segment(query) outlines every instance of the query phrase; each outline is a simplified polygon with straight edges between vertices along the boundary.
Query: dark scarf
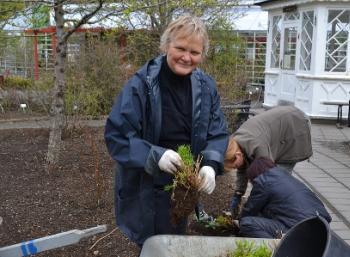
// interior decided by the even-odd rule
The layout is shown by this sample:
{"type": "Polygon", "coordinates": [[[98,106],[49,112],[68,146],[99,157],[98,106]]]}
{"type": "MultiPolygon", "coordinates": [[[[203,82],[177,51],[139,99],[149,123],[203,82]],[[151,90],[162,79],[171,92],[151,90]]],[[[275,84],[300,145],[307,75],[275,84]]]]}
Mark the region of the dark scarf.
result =
{"type": "Polygon", "coordinates": [[[246,171],[247,177],[250,181],[254,180],[255,178],[264,173],[270,169],[276,166],[273,161],[267,158],[262,158],[255,159],[250,165],[246,171]]]}

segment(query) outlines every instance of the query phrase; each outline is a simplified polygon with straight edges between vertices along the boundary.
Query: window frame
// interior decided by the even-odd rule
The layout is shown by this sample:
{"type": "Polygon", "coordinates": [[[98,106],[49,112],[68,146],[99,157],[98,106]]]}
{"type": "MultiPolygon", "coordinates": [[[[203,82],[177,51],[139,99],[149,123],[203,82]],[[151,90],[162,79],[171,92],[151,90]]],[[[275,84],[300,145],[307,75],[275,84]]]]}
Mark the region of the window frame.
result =
{"type": "MultiPolygon", "coordinates": [[[[345,8],[336,7],[332,8],[327,8],[326,26],[325,35],[325,46],[324,50],[325,54],[324,59],[324,69],[323,71],[327,74],[345,74],[350,72],[350,22],[350,8],[345,8]],[[329,20],[329,15],[331,11],[348,12],[348,19],[347,41],[346,52],[345,59],[346,57],[345,66],[345,71],[337,71],[327,70],[327,59],[328,53],[327,55],[328,40],[329,42],[328,35],[328,26],[330,25],[329,20]]],[[[330,38],[331,39],[336,33],[330,38]]]]}

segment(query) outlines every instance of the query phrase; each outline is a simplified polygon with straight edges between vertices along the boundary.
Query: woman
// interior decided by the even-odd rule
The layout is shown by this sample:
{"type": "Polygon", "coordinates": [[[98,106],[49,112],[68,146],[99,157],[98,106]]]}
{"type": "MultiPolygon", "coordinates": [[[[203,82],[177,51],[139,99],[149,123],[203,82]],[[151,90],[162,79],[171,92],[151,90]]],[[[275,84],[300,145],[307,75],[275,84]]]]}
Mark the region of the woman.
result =
{"type": "Polygon", "coordinates": [[[276,165],[285,169],[291,173],[296,163],[307,159],[312,156],[312,150],[310,126],[309,118],[300,110],[293,106],[277,106],[247,120],[229,139],[229,144],[226,151],[224,164],[226,172],[237,169],[237,176],[235,192],[231,202],[231,206],[234,218],[238,215],[238,207],[241,201],[241,196],[245,193],[247,186],[246,170],[255,158],[265,157],[273,161],[276,165]]]}
{"type": "Polygon", "coordinates": [[[117,224],[128,237],[140,245],[150,236],[158,234],[181,234],[185,233],[187,222],[186,218],[177,226],[170,225],[170,192],[164,191],[164,186],[172,183],[174,172],[183,164],[180,156],[175,152],[178,146],[185,144],[190,145],[194,156],[201,154],[203,158],[199,175],[201,182],[200,191],[211,194],[215,187],[215,175],[222,172],[225,151],[228,139],[226,122],[220,107],[220,102],[215,83],[210,77],[197,68],[207,53],[209,45],[207,32],[204,25],[199,18],[188,16],[182,16],[168,25],[161,38],[160,48],[164,54],[146,63],[127,83],[120,94],[113,107],[106,124],[105,137],[108,150],[113,159],[117,161],[115,196],[115,207],[117,224]]]}
{"type": "Polygon", "coordinates": [[[252,190],[248,199],[243,208],[240,219],[240,234],[245,237],[266,238],[278,238],[299,222],[305,219],[319,215],[329,222],[331,221],[331,217],[318,197],[305,185],[300,181],[294,177],[284,169],[276,166],[270,159],[264,158],[257,158],[250,166],[247,170],[247,176],[252,185],[252,190]]]}

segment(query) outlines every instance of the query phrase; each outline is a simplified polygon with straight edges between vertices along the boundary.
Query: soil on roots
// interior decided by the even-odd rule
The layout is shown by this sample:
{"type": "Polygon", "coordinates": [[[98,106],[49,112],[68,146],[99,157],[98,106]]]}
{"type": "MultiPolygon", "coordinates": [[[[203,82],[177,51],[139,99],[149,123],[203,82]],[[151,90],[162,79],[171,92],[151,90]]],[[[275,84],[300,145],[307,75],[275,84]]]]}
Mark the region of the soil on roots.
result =
{"type": "Polygon", "coordinates": [[[185,186],[181,185],[177,185],[174,190],[172,195],[171,204],[171,222],[173,225],[177,225],[183,218],[187,218],[193,211],[199,199],[199,194],[198,189],[192,188],[186,188],[185,186]]]}

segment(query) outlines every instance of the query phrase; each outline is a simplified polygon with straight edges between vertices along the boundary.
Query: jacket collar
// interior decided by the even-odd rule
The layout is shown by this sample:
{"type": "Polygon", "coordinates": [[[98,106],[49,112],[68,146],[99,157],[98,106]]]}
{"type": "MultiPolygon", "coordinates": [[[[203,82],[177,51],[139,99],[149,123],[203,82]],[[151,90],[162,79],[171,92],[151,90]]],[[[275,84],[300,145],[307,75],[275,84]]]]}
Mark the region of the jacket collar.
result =
{"type": "MultiPolygon", "coordinates": [[[[154,120],[158,120],[157,121],[154,128],[152,132],[155,142],[158,142],[160,133],[161,121],[161,101],[159,85],[159,74],[165,55],[161,55],[146,63],[138,72],[137,70],[137,75],[146,82],[148,89],[148,93],[150,98],[151,106],[151,112],[154,120]]],[[[198,127],[201,113],[202,103],[202,94],[204,83],[203,74],[200,69],[195,69],[191,75],[192,97],[192,146],[197,145],[194,143],[196,139],[195,133],[198,127]]]]}

